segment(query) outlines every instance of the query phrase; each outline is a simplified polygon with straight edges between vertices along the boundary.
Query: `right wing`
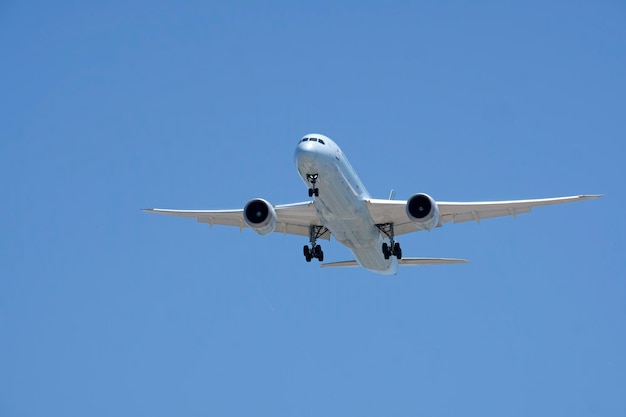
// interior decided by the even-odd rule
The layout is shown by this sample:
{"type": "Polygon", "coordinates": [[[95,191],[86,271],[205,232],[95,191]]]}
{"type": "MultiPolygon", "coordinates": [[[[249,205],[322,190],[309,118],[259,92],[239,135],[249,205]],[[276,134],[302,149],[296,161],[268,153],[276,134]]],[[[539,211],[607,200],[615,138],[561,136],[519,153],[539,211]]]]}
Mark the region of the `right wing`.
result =
{"type": "MultiPolygon", "coordinates": [[[[311,226],[322,226],[321,222],[318,217],[313,201],[306,202],[274,206],[276,213],[277,219],[275,232],[309,237],[311,226]]],[[[185,210],[155,209],[144,209],[144,211],[154,213],[189,218],[195,218],[198,222],[209,223],[211,226],[216,225],[235,226],[242,230],[248,226],[244,220],[243,213],[243,209],[223,210],[185,210]]],[[[327,239],[326,240],[330,239],[330,232],[327,231],[317,238],[327,239]]]]}
{"type": "MultiPolygon", "coordinates": [[[[535,207],[569,203],[599,198],[602,195],[580,195],[574,196],[551,198],[519,200],[472,202],[446,202],[436,201],[440,214],[440,222],[439,227],[448,222],[457,223],[469,221],[475,221],[479,223],[483,219],[505,216],[515,216],[519,214],[528,213],[535,207]]],[[[407,233],[418,231],[417,227],[411,222],[406,213],[407,200],[390,200],[368,199],[366,203],[373,220],[376,224],[394,223],[395,236],[407,233]]]]}
{"type": "Polygon", "coordinates": [[[562,204],[593,199],[601,197],[601,195],[578,195],[576,196],[536,199],[501,201],[473,202],[437,202],[440,212],[441,223],[451,222],[456,223],[470,221],[475,221],[480,224],[480,220],[497,217],[510,216],[514,217],[519,214],[528,213],[535,207],[562,204]]]}

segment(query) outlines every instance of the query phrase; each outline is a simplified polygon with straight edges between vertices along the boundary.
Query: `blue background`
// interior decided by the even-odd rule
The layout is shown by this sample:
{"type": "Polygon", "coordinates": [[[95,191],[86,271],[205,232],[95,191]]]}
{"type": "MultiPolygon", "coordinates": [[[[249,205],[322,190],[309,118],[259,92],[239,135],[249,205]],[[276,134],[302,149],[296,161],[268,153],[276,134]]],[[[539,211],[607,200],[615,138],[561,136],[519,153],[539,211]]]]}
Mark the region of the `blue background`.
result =
{"type": "MultiPolygon", "coordinates": [[[[626,6],[622,1],[574,2],[176,2],[131,0],[122,2],[1,2],[0,9],[0,416],[169,416],[173,415],[364,416],[626,416],[626,326],[624,154],[626,91],[626,6]],[[601,200],[539,209],[528,215],[455,225],[400,237],[405,255],[470,258],[471,264],[401,269],[396,277],[382,277],[363,270],[322,270],[302,258],[303,237],[267,235],[141,213],[143,206],[195,209],[239,208],[256,196],[277,204],[307,200],[306,189],[296,172],[292,156],[298,139],[310,132],[327,134],[341,146],[373,196],[385,199],[392,187],[402,200],[419,191],[450,201],[552,197],[588,193],[606,193],[601,200]]],[[[328,262],[352,258],[348,250],[333,241],[323,244],[328,262]]]]}

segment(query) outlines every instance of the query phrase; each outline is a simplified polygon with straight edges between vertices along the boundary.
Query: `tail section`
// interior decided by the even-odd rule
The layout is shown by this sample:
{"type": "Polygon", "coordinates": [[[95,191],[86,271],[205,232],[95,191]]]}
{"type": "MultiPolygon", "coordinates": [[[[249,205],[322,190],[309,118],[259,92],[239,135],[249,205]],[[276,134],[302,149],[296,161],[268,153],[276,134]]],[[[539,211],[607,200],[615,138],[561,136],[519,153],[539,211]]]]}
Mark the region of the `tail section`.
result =
{"type": "Polygon", "coordinates": [[[398,261],[399,265],[404,266],[416,266],[431,265],[450,264],[454,264],[469,263],[469,261],[464,259],[448,258],[404,258],[398,261]]]}
{"type": "MultiPolygon", "coordinates": [[[[448,258],[403,258],[397,261],[400,266],[419,266],[430,265],[453,264],[469,263],[469,261],[464,259],[448,258]]],[[[334,262],[322,264],[321,267],[324,268],[338,268],[359,267],[360,265],[354,260],[350,260],[348,261],[334,262]]]]}

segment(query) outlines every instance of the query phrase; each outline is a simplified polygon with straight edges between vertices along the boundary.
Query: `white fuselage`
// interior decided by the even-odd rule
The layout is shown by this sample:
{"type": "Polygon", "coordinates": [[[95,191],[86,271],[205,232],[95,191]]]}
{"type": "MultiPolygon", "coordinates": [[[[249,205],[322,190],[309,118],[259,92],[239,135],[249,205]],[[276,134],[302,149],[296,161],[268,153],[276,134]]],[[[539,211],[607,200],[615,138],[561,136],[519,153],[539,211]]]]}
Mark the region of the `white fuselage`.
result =
{"type": "Polygon", "coordinates": [[[299,174],[307,186],[312,187],[309,175],[317,175],[315,187],[319,189],[319,195],[314,202],[318,215],[324,226],[328,229],[338,242],[349,248],[360,265],[365,268],[378,273],[392,275],[397,272],[398,263],[395,257],[386,260],[380,247],[384,241],[380,231],[370,216],[365,202],[370,196],[340,148],[330,139],[323,135],[311,134],[304,137],[310,139],[299,143],[295,152],[295,161],[299,174]]]}

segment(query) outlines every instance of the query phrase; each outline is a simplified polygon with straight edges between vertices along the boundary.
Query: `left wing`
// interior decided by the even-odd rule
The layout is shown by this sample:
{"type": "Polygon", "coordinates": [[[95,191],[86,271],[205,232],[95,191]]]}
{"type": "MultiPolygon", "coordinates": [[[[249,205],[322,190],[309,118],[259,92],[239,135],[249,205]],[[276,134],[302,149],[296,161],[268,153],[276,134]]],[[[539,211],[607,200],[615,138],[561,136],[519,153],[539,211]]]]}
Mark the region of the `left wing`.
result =
{"type": "MultiPolygon", "coordinates": [[[[458,223],[468,221],[475,221],[479,223],[483,219],[506,216],[514,216],[529,212],[535,207],[562,204],[599,198],[602,195],[579,195],[565,197],[538,199],[502,201],[472,202],[436,202],[440,215],[440,223],[436,226],[439,227],[448,222],[458,223]]],[[[398,200],[388,200],[370,199],[366,201],[371,216],[376,224],[393,223],[395,235],[399,235],[417,231],[417,227],[411,222],[406,213],[406,201],[398,200]]]]}
{"type": "MultiPolygon", "coordinates": [[[[308,237],[310,232],[310,226],[321,226],[321,221],[319,220],[313,201],[306,202],[274,206],[276,213],[277,219],[275,232],[286,234],[298,235],[308,237]]],[[[244,220],[243,213],[243,209],[223,210],[183,210],[161,209],[144,209],[144,211],[160,214],[189,218],[194,218],[199,222],[207,223],[211,225],[222,225],[239,227],[241,231],[248,226],[244,220]]],[[[320,238],[330,240],[330,232],[326,231],[320,238]]]]}

